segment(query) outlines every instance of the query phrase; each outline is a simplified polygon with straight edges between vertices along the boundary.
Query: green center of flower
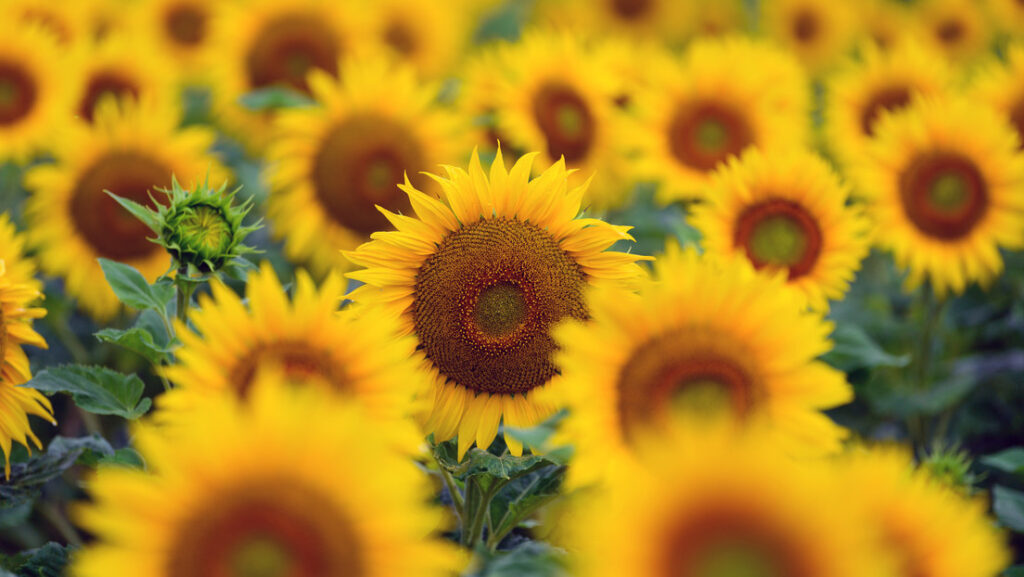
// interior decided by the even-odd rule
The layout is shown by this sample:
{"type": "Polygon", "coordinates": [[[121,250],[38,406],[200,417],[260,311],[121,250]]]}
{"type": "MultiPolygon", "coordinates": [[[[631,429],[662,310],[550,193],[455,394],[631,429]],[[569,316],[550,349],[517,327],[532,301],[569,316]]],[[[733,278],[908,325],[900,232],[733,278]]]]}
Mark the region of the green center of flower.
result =
{"type": "Polygon", "coordinates": [[[293,563],[292,557],[287,548],[272,538],[261,536],[257,536],[239,545],[232,556],[231,566],[233,570],[230,577],[286,577],[291,574],[293,563]]]}
{"type": "Polygon", "coordinates": [[[674,412],[686,415],[721,415],[730,411],[733,407],[733,398],[732,387],[728,384],[713,378],[697,378],[695,379],[688,379],[678,384],[675,390],[671,395],[671,404],[674,412]]]}
{"type": "Polygon", "coordinates": [[[702,552],[693,569],[685,574],[694,577],[786,577],[773,556],[760,548],[740,541],[731,542],[727,541],[709,547],[702,552]]]}
{"type": "Polygon", "coordinates": [[[822,247],[822,233],[813,216],[802,206],[788,200],[774,199],[746,208],[735,224],[734,245],[743,249],[756,268],[775,267],[788,269],[789,279],[797,278],[810,272],[816,263],[822,247]]]}
{"type": "Polygon", "coordinates": [[[947,212],[953,212],[961,210],[970,197],[969,184],[963,175],[953,172],[939,174],[929,189],[929,200],[936,210],[947,212]]]}
{"type": "Polygon", "coordinates": [[[899,180],[900,198],[906,216],[922,233],[940,240],[956,240],[969,235],[987,211],[989,200],[987,184],[983,175],[973,160],[957,153],[938,151],[923,154],[912,160],[901,174],[899,180]]]}
{"type": "Polygon", "coordinates": [[[28,74],[16,63],[10,63],[0,62],[0,125],[14,124],[24,118],[31,110],[36,100],[36,88],[28,74]]]}
{"type": "Polygon", "coordinates": [[[764,263],[782,266],[789,266],[799,261],[803,256],[807,248],[808,240],[803,228],[793,219],[787,216],[781,215],[765,218],[754,226],[748,247],[750,251],[757,260],[764,263]]]}
{"type": "Polygon", "coordinates": [[[742,111],[733,109],[724,103],[709,100],[704,101],[684,103],[672,119],[667,129],[667,144],[675,160],[686,167],[700,171],[710,171],[731,156],[739,154],[754,143],[754,134],[742,111]]]}
{"type": "Polygon", "coordinates": [[[718,152],[728,143],[728,129],[719,121],[715,119],[707,119],[700,123],[697,129],[696,137],[698,146],[704,150],[711,153],[718,152]]]}
{"type": "Polygon", "coordinates": [[[586,102],[576,89],[566,85],[552,83],[542,86],[534,96],[533,107],[534,118],[547,143],[548,153],[553,158],[564,157],[567,162],[572,163],[585,160],[592,146],[595,135],[595,124],[593,116],[586,102]]]}
{"type": "Polygon", "coordinates": [[[212,256],[220,255],[228,250],[232,241],[234,231],[232,226],[225,219],[220,209],[206,205],[201,205],[195,207],[179,221],[179,231],[184,242],[188,244],[188,248],[200,254],[212,256]]]}
{"type": "Polygon", "coordinates": [[[474,312],[474,317],[481,332],[489,336],[498,337],[511,333],[526,321],[528,313],[527,303],[523,291],[515,285],[510,283],[501,283],[483,290],[477,298],[477,302],[474,312]]]}

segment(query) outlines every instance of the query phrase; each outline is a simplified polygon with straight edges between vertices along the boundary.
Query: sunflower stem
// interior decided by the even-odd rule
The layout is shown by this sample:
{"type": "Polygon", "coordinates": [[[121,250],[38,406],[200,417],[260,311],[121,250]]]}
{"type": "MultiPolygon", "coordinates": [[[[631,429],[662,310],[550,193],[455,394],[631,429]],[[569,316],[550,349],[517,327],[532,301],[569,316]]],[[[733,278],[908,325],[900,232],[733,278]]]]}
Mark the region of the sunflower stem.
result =
{"type": "Polygon", "coordinates": [[[463,545],[470,548],[474,548],[481,538],[492,500],[508,482],[508,480],[492,479],[492,485],[481,493],[479,488],[476,492],[480,494],[479,499],[467,500],[466,514],[472,519],[469,527],[463,526],[462,539],[463,545]]]}
{"type": "MultiPolygon", "coordinates": [[[[915,367],[915,386],[918,391],[924,391],[930,387],[933,359],[933,353],[938,335],[939,322],[947,300],[945,297],[935,299],[930,283],[926,283],[921,288],[924,313],[919,351],[916,357],[915,367]]],[[[927,434],[925,421],[921,415],[913,415],[908,418],[908,431],[914,444],[921,445],[925,442],[927,434]]]]}
{"type": "Polygon", "coordinates": [[[438,466],[446,487],[451,497],[455,511],[459,519],[460,523],[464,523],[465,510],[464,505],[464,500],[460,491],[454,478],[438,460],[438,466]]]}
{"type": "Polygon", "coordinates": [[[177,319],[183,323],[187,323],[189,309],[191,304],[191,297],[196,288],[197,284],[193,281],[185,279],[184,276],[188,274],[188,270],[186,266],[182,266],[178,272],[178,276],[175,280],[175,284],[177,289],[177,319]]]}

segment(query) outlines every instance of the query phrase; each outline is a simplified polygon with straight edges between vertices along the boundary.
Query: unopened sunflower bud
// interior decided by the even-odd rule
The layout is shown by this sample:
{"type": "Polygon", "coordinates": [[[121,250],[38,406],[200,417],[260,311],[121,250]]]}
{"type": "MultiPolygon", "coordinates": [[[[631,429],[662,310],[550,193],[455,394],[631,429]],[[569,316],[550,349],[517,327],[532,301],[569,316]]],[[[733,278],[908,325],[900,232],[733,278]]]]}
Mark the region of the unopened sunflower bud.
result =
{"type": "Polygon", "coordinates": [[[921,462],[921,468],[929,473],[932,478],[941,483],[960,493],[969,495],[974,492],[974,485],[978,478],[971,470],[972,460],[967,452],[956,447],[950,447],[936,446],[921,462]]]}

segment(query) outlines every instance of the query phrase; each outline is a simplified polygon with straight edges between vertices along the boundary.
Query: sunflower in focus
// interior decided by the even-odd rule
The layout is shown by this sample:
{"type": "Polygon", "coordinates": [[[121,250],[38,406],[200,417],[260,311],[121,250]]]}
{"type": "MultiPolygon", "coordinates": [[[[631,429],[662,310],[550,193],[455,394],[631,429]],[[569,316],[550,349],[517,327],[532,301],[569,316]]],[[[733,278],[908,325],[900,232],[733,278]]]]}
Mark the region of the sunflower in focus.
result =
{"type": "Polygon", "coordinates": [[[682,43],[689,31],[689,25],[693,20],[693,3],[673,0],[541,0],[535,3],[535,19],[542,25],[562,28],[597,37],[618,36],[630,38],[635,41],[658,41],[672,45],[682,43]]]}
{"type": "Polygon", "coordinates": [[[989,105],[1008,121],[1018,135],[1019,144],[1024,148],[1024,44],[1016,43],[1009,46],[1006,51],[1006,61],[995,60],[988,62],[975,77],[969,89],[970,97],[975,101],[989,105]]]}
{"type": "Polygon", "coordinates": [[[111,97],[120,102],[146,100],[159,108],[173,107],[178,97],[178,85],[173,65],[159,53],[146,37],[114,33],[101,40],[75,44],[70,50],[67,60],[68,70],[75,70],[71,99],[72,115],[86,122],[92,122],[100,100],[111,97]]]}
{"type": "Polygon", "coordinates": [[[944,54],[950,60],[956,62],[968,61],[977,57],[988,49],[991,39],[992,28],[987,21],[983,10],[979,10],[979,3],[975,0],[922,0],[915,3],[914,8],[921,38],[938,52],[944,54]]]}
{"type": "Polygon", "coordinates": [[[297,0],[286,2],[275,0],[255,0],[250,2],[220,2],[209,26],[208,65],[213,82],[212,109],[226,131],[240,138],[249,150],[261,153],[272,138],[273,111],[254,111],[246,109],[238,100],[245,95],[258,89],[281,88],[293,90],[306,95],[313,95],[307,76],[315,69],[333,75],[339,71],[338,61],[361,52],[366,48],[370,28],[364,3],[352,1],[318,0],[297,0]]]}
{"type": "Polygon", "coordinates": [[[216,4],[205,0],[134,0],[130,6],[132,11],[130,19],[132,28],[149,38],[159,49],[161,55],[170,59],[176,64],[178,73],[190,80],[199,80],[203,78],[203,63],[204,51],[208,49],[211,23],[217,9],[216,4]]]}
{"type": "Polygon", "coordinates": [[[45,309],[31,306],[43,296],[36,281],[26,282],[18,276],[31,265],[19,261],[21,240],[14,232],[5,212],[0,230],[0,240],[14,242],[0,246],[4,258],[0,259],[0,371],[0,445],[5,461],[5,477],[10,478],[10,460],[13,441],[28,447],[30,441],[41,450],[43,444],[32,431],[28,417],[33,414],[55,424],[50,400],[34,389],[20,386],[31,378],[29,361],[21,345],[47,348],[46,342],[32,327],[33,320],[45,316],[45,309]],[[14,274],[7,275],[8,261],[14,274]]]}
{"type": "Polygon", "coordinates": [[[212,182],[224,181],[224,170],[207,151],[214,141],[214,133],[203,127],[178,128],[180,114],[173,108],[155,108],[143,102],[136,105],[128,101],[119,106],[112,99],[103,99],[91,125],[73,123],[63,127],[54,151],[55,163],[35,167],[26,174],[25,183],[31,194],[26,206],[30,245],[37,249],[41,268],[49,274],[64,278],[67,293],[78,299],[80,307],[97,320],[108,320],[120,309],[119,301],[107,284],[97,259],[101,257],[130,264],[151,281],[167,271],[171,258],[160,246],[148,240],[151,230],[106,194],[105,190],[151,207],[150,191],[162,187],[170,187],[172,175],[187,183],[208,179],[212,182]]]}
{"type": "Polygon", "coordinates": [[[178,363],[163,372],[179,387],[161,397],[161,409],[172,414],[190,410],[222,391],[229,391],[241,398],[247,398],[260,373],[269,370],[279,370],[283,379],[335,391],[355,400],[377,418],[396,422],[407,416],[416,383],[423,379],[410,359],[415,345],[410,337],[397,338],[393,319],[338,313],[338,304],[344,289],[342,279],[336,275],[329,276],[318,290],[304,270],[297,273],[293,300],[289,300],[269,263],[264,263],[258,271],[248,275],[245,301],[224,284],[215,281],[212,286],[212,297],[200,296],[200,307],[191,313],[190,320],[197,332],[190,331],[183,325],[176,331],[184,346],[176,352],[178,363]]]}
{"type": "Polygon", "coordinates": [[[861,0],[775,0],[761,3],[761,26],[766,35],[793,52],[813,75],[820,75],[839,61],[852,47],[857,27],[855,3],[861,0]]]}
{"type": "MultiPolygon", "coordinates": [[[[794,462],[763,438],[701,427],[649,442],[643,467],[623,467],[605,483],[606,488],[598,492],[599,502],[588,502],[568,518],[570,538],[575,544],[578,577],[662,576],[715,577],[762,576],[795,577],[895,577],[886,559],[874,546],[868,528],[819,462],[794,462]]],[[[865,487],[852,487],[859,492],[865,492],[865,487]]]]}
{"type": "Polygon", "coordinates": [[[24,160],[51,142],[51,132],[65,113],[66,92],[64,74],[59,73],[60,55],[52,37],[39,26],[28,26],[9,20],[0,20],[0,57],[0,162],[8,160],[24,160]]]}
{"type": "Polygon", "coordinates": [[[321,390],[288,388],[264,377],[254,387],[247,403],[240,403],[234,395],[218,395],[175,427],[137,426],[133,442],[146,461],[147,471],[117,467],[102,467],[88,485],[94,501],[71,511],[78,523],[99,539],[76,554],[71,572],[79,577],[126,575],[143,577],[288,575],[294,577],[342,576],[387,577],[398,575],[447,576],[457,569],[458,553],[431,536],[442,522],[442,512],[428,505],[430,485],[414,463],[395,452],[385,435],[367,435],[379,426],[353,407],[331,403],[321,390]]]}
{"type": "Polygon", "coordinates": [[[717,174],[702,204],[695,206],[693,224],[703,235],[704,248],[711,254],[743,255],[758,269],[785,272],[788,284],[801,291],[811,309],[828,310],[828,301],[842,299],[868,251],[868,221],[863,217],[859,208],[847,206],[848,191],[828,164],[815,154],[804,152],[789,153],[750,151],[738,160],[734,159],[717,174]]]}
{"type": "MultiPolygon", "coordinates": [[[[485,450],[495,438],[500,420],[513,427],[532,427],[551,414],[554,408],[536,397],[557,372],[550,357],[556,348],[548,329],[562,318],[587,318],[584,287],[595,284],[628,284],[644,274],[636,262],[644,256],[604,251],[618,240],[631,239],[626,228],[594,219],[577,218],[585,186],[569,187],[565,164],[558,162],[530,181],[535,152],[520,158],[509,172],[499,151],[487,174],[474,153],[468,171],[446,166],[447,178],[434,177],[442,188],[442,200],[435,199],[406,182],[401,188],[407,193],[416,218],[381,210],[398,230],[375,233],[372,241],[345,255],[355,264],[366,268],[347,275],[366,284],[348,295],[355,302],[381,305],[384,313],[400,319],[402,334],[414,333],[418,343],[417,357],[432,374],[427,398],[433,401],[432,410],[425,417],[425,429],[440,443],[458,434],[459,459],[474,442],[485,450]]],[[[521,454],[523,445],[508,435],[504,438],[513,455],[521,454]]]]}
{"type": "Polygon", "coordinates": [[[950,68],[940,55],[911,41],[884,51],[874,46],[865,46],[859,60],[851,61],[831,78],[827,86],[826,140],[844,165],[852,166],[865,151],[869,140],[875,135],[876,125],[883,115],[906,108],[916,96],[932,97],[941,95],[949,89],[951,76],[950,68]]]}
{"type": "Polygon", "coordinates": [[[789,55],[758,42],[727,38],[694,42],[682,62],[656,60],[650,65],[659,69],[651,75],[661,80],[648,90],[636,91],[636,127],[626,133],[639,152],[635,168],[642,176],[659,181],[658,198],[662,203],[698,197],[717,167],[751,147],[788,149],[804,145],[810,132],[809,119],[810,94],[806,77],[789,55]],[[736,75],[738,68],[750,72],[736,75]]]}
{"type": "Polygon", "coordinates": [[[906,287],[914,288],[927,278],[938,296],[951,292],[959,295],[971,281],[986,285],[999,275],[1004,265],[998,249],[1024,247],[1024,197],[1019,192],[1024,183],[1024,158],[1017,153],[1021,143],[1009,124],[997,113],[980,103],[952,97],[919,101],[901,113],[882,117],[876,128],[876,137],[870,144],[862,165],[850,173],[861,195],[866,199],[876,227],[875,243],[892,252],[899,267],[910,270],[906,287]]]}
{"type": "Polygon", "coordinates": [[[452,0],[435,0],[428,3],[415,0],[384,0],[371,3],[370,15],[379,44],[388,48],[394,55],[410,64],[425,78],[437,78],[449,72],[463,49],[470,41],[473,33],[472,24],[463,2],[452,0]]]}
{"type": "Polygon", "coordinates": [[[579,38],[565,33],[535,33],[526,36],[520,43],[508,46],[503,55],[506,75],[499,83],[496,113],[498,132],[508,137],[510,145],[521,150],[540,150],[543,164],[549,165],[563,157],[568,168],[580,171],[571,180],[570,185],[580,185],[598,171],[600,175],[590,184],[584,204],[599,209],[619,206],[627,202],[632,183],[628,179],[629,163],[622,146],[621,125],[613,99],[621,91],[608,62],[599,59],[601,52],[588,49],[579,38]]]}
{"type": "Polygon", "coordinates": [[[803,297],[777,276],[759,275],[742,259],[701,256],[694,251],[673,249],[655,262],[655,278],[642,284],[638,296],[619,290],[592,290],[587,296],[591,322],[564,322],[553,333],[560,350],[555,358],[562,376],[548,398],[570,409],[565,431],[577,449],[573,474],[581,484],[599,479],[610,461],[634,458],[637,439],[671,429],[677,424],[724,420],[745,425],[766,424],[766,433],[794,453],[824,453],[838,450],[847,432],[820,412],[851,401],[853,394],[842,373],[815,359],[832,348],[828,336],[833,327],[817,312],[807,312],[803,297]]]}
{"type": "Polygon", "coordinates": [[[871,449],[858,448],[842,459],[837,470],[845,495],[866,512],[878,535],[879,547],[897,561],[898,575],[902,577],[988,577],[999,574],[1009,565],[1011,558],[1003,535],[987,516],[988,506],[984,499],[967,497],[944,485],[924,470],[915,469],[909,452],[897,446],[871,449]]]}
{"type": "Polygon", "coordinates": [[[322,106],[285,110],[279,114],[277,138],[267,154],[271,193],[267,208],[274,235],[285,239],[286,254],[295,261],[307,261],[320,276],[333,269],[347,270],[350,266],[338,251],[355,249],[374,232],[390,228],[387,219],[378,212],[377,205],[396,212],[409,212],[409,201],[398,188],[406,174],[416,186],[434,193],[436,186],[421,172],[442,163],[460,162],[470,148],[468,127],[459,117],[436,104],[437,85],[420,83],[409,65],[394,65],[383,59],[348,60],[341,66],[339,83],[322,71],[311,74],[310,84],[313,95],[322,106]]]}

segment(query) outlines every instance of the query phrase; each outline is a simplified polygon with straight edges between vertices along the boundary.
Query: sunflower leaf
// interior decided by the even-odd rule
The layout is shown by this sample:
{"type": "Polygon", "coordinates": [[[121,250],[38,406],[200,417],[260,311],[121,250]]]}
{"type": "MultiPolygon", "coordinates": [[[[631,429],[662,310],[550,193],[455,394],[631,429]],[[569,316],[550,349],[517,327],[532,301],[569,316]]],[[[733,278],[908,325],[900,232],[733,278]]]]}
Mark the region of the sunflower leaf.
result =
{"type": "Polygon", "coordinates": [[[984,465],[989,466],[1004,472],[1016,475],[1024,475],[1024,447],[1013,447],[984,457],[979,460],[984,465]]]}
{"type": "Polygon", "coordinates": [[[133,327],[125,330],[110,328],[103,329],[95,333],[98,340],[115,344],[140,355],[155,365],[161,364],[168,356],[172,349],[156,343],[153,333],[143,328],[133,327]]]}
{"type": "Polygon", "coordinates": [[[273,110],[283,108],[305,107],[313,105],[314,101],[304,94],[296,90],[278,86],[254,90],[243,95],[237,100],[241,106],[253,111],[273,110]]]}
{"type": "Polygon", "coordinates": [[[5,558],[0,564],[0,577],[5,574],[20,577],[59,577],[65,574],[65,570],[69,562],[69,554],[73,548],[51,542],[39,548],[30,550],[5,558]]]}
{"type": "Polygon", "coordinates": [[[86,450],[105,455],[111,455],[115,452],[103,438],[94,435],[90,437],[76,438],[57,437],[50,444],[45,452],[23,463],[12,463],[11,478],[5,483],[0,483],[0,509],[6,509],[22,505],[35,499],[44,485],[61,474],[76,463],[79,458],[86,450]]]}
{"type": "Polygon", "coordinates": [[[1018,533],[1024,533],[1024,493],[1001,486],[995,486],[993,490],[993,496],[994,500],[993,509],[997,518],[1002,525],[1018,533]]]}
{"type": "Polygon", "coordinates": [[[103,191],[112,198],[127,211],[141,221],[154,232],[159,234],[160,230],[160,222],[157,212],[146,207],[130,199],[121,197],[108,190],[103,191]]]}
{"type": "Polygon", "coordinates": [[[472,573],[470,577],[515,577],[526,575],[541,577],[561,577],[569,574],[566,569],[566,552],[539,541],[526,541],[513,549],[491,553],[485,551],[479,552],[479,560],[482,567],[478,572],[472,573]]]}
{"type": "Polygon", "coordinates": [[[151,405],[151,399],[142,397],[145,385],[136,375],[126,375],[103,367],[76,365],[64,365],[43,370],[23,386],[31,387],[48,394],[61,393],[70,394],[78,407],[92,413],[106,415],[115,415],[128,419],[137,419],[147,412],[151,405]]]}
{"type": "Polygon", "coordinates": [[[861,327],[848,323],[842,323],[837,325],[836,329],[832,336],[834,344],[832,351],[823,355],[822,359],[827,363],[840,370],[847,372],[856,368],[893,367],[905,367],[910,361],[910,355],[892,355],[881,348],[861,327]]]}
{"type": "Polygon", "coordinates": [[[103,258],[98,258],[99,263],[109,284],[120,301],[126,305],[139,310],[153,309],[161,312],[166,311],[167,305],[175,296],[173,283],[161,281],[151,285],[146,280],[141,273],[129,265],[103,258]]]}

